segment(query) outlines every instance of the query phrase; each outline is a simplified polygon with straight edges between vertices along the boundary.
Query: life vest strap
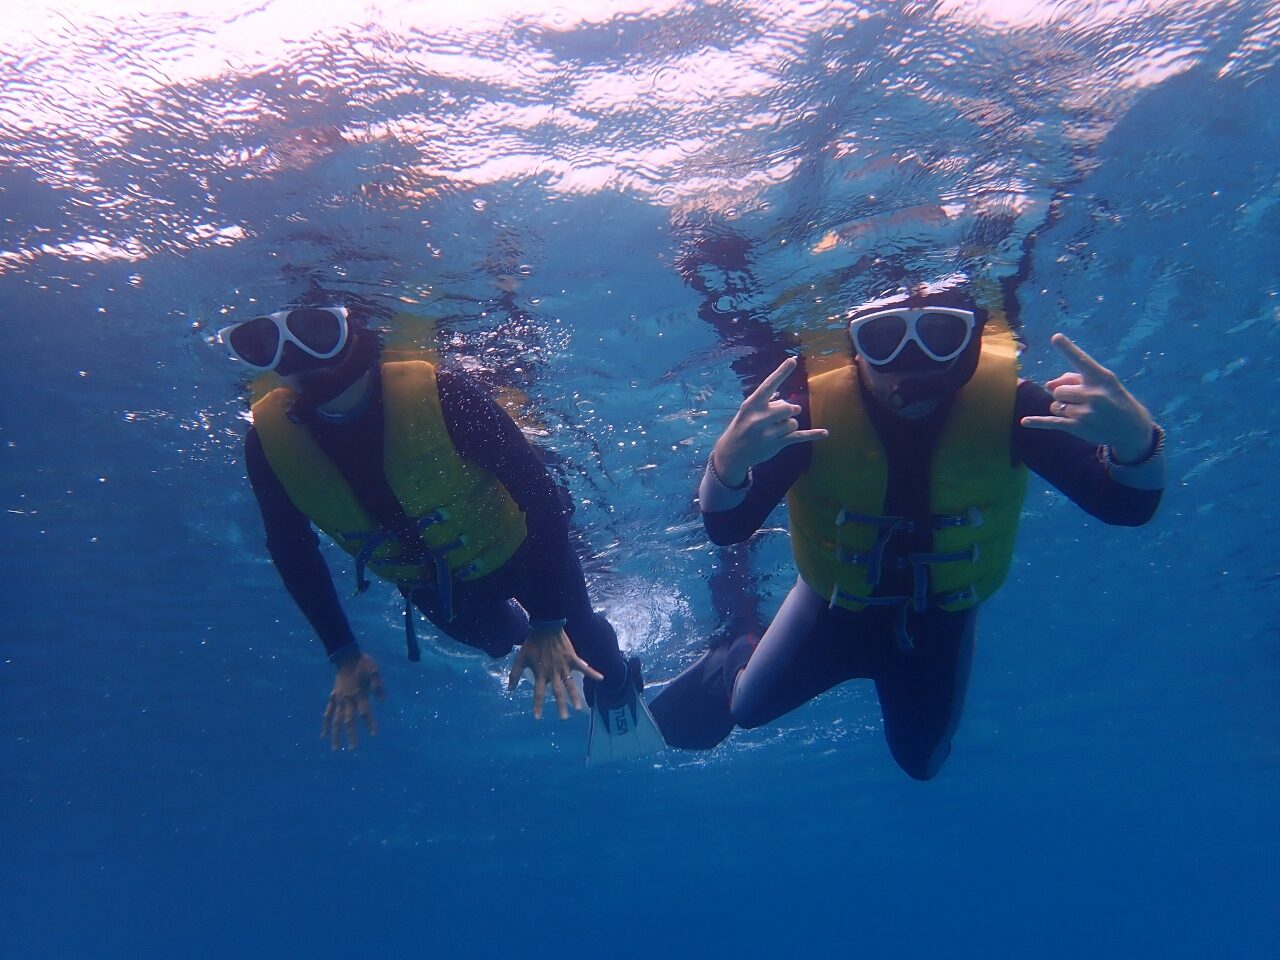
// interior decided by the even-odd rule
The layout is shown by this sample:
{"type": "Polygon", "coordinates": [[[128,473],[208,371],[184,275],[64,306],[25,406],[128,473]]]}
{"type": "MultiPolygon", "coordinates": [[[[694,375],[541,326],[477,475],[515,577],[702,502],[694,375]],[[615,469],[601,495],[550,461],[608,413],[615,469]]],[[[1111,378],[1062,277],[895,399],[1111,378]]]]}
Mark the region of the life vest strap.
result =
{"type": "Polygon", "coordinates": [[[859,523],[876,527],[878,532],[869,553],[847,553],[842,546],[837,545],[836,554],[837,562],[845,565],[866,566],[866,582],[874,587],[880,583],[883,567],[884,553],[893,534],[899,530],[911,531],[915,529],[915,522],[903,517],[865,515],[842,507],[834,520],[837,527],[853,523],[859,523]]]}
{"type": "Polygon", "coordinates": [[[859,523],[880,528],[896,528],[903,523],[911,523],[905,517],[893,516],[879,516],[859,513],[842,507],[837,516],[835,522],[836,526],[841,526],[853,523],[859,523]]]}
{"type": "MultiPolygon", "coordinates": [[[[453,621],[453,576],[449,570],[448,553],[467,544],[465,535],[442,547],[434,550],[421,543],[435,570],[435,590],[439,597],[440,612],[446,621],[453,621]]],[[[383,528],[368,533],[356,556],[356,596],[361,594],[370,587],[369,577],[365,577],[365,570],[376,550],[389,541],[398,539],[395,531],[383,528]]],[[[441,524],[450,517],[443,509],[436,509],[414,522],[412,532],[416,535],[436,524],[441,524]]],[[[404,633],[411,661],[419,659],[421,652],[415,657],[417,639],[407,607],[404,613],[404,633]]],[[[472,562],[458,572],[458,576],[469,576],[476,571],[476,563],[472,562]]],[[[427,583],[423,580],[412,581],[410,593],[427,583]]],[[[358,539],[358,535],[352,534],[351,539],[358,539]]]]}
{"type": "MultiPolygon", "coordinates": [[[[448,551],[464,545],[464,538],[460,537],[440,550],[427,550],[435,571],[435,583],[441,616],[447,622],[453,621],[454,616],[452,597],[453,580],[444,555],[448,551]]],[[[420,580],[412,583],[404,593],[405,601],[405,626],[406,644],[408,659],[413,662],[418,662],[422,656],[416,633],[416,619],[413,609],[412,599],[416,591],[427,584],[420,580]]],[[[465,573],[476,567],[474,563],[465,568],[459,573],[465,573]]],[[[420,522],[419,529],[426,526],[420,522]]]]}
{"type": "Polygon", "coordinates": [[[415,618],[412,602],[412,589],[405,597],[405,605],[404,614],[407,654],[408,658],[411,662],[418,662],[421,658],[421,650],[417,638],[415,618]]]}
{"type": "Polygon", "coordinates": [[[929,584],[928,567],[933,564],[967,561],[976,561],[979,547],[975,544],[964,550],[945,552],[907,554],[904,559],[911,564],[913,575],[913,606],[918,611],[925,610],[929,600],[928,590],[929,584]]]}
{"type": "MultiPolygon", "coordinates": [[[[434,578],[430,581],[421,578],[411,581],[400,581],[400,587],[408,589],[409,597],[421,587],[430,586],[436,591],[439,602],[439,611],[442,618],[447,622],[454,620],[453,599],[453,577],[449,570],[446,554],[450,551],[465,545],[465,539],[461,537],[437,550],[426,549],[427,558],[431,561],[434,578]]],[[[472,563],[458,571],[458,576],[466,575],[473,571],[476,565],[472,563]]]]}
{"type": "Polygon", "coordinates": [[[881,516],[857,513],[843,506],[837,515],[835,523],[837,527],[857,523],[894,531],[913,532],[926,527],[933,530],[939,530],[963,526],[982,526],[984,520],[981,510],[976,507],[970,507],[962,514],[941,514],[915,519],[898,516],[881,516]]]}
{"type": "Polygon", "coordinates": [[[356,588],[354,596],[358,596],[369,588],[370,582],[365,575],[365,569],[374,552],[385,543],[394,538],[394,532],[384,529],[380,529],[368,534],[355,558],[355,568],[356,588]]]}
{"type": "Polygon", "coordinates": [[[963,550],[938,553],[915,553],[906,555],[905,559],[915,566],[962,561],[972,561],[978,558],[978,545],[974,544],[963,550]]]}
{"type": "Polygon", "coordinates": [[[917,578],[917,589],[912,596],[863,596],[852,594],[842,589],[838,584],[834,587],[829,603],[829,609],[834,609],[840,601],[858,604],[864,606],[897,607],[899,611],[894,624],[895,639],[903,650],[914,650],[914,643],[907,626],[908,611],[921,612],[928,608],[930,602],[941,607],[971,599],[975,596],[975,589],[971,587],[929,595],[920,591],[919,586],[924,580],[917,578]]]}
{"type": "Polygon", "coordinates": [[[933,598],[933,602],[940,606],[950,605],[951,604],[974,599],[976,598],[976,590],[971,586],[960,589],[934,594],[933,598]]]}
{"type": "Polygon", "coordinates": [[[976,507],[969,507],[964,514],[942,515],[937,515],[930,518],[934,530],[940,530],[953,527],[968,526],[978,527],[983,525],[984,520],[980,509],[976,507]]]}
{"type": "Polygon", "coordinates": [[[914,643],[907,626],[907,612],[912,603],[912,597],[904,596],[891,596],[879,597],[854,595],[842,590],[838,584],[834,588],[828,608],[833,610],[841,600],[860,604],[866,606],[895,607],[899,610],[894,622],[894,634],[899,647],[904,650],[914,649],[914,643]]]}
{"type": "Polygon", "coordinates": [[[850,602],[865,606],[894,606],[906,604],[912,599],[907,596],[885,596],[881,597],[856,595],[844,590],[838,584],[834,587],[829,604],[829,609],[834,609],[840,601],[850,602]]]}
{"type": "MultiPolygon", "coordinates": [[[[881,582],[885,551],[894,534],[900,531],[911,533],[928,526],[932,531],[961,526],[981,526],[983,521],[981,510],[971,506],[964,514],[937,515],[917,520],[894,516],[878,516],[861,514],[842,507],[835,520],[837,527],[857,522],[877,528],[876,537],[869,551],[864,553],[850,552],[837,543],[835,553],[837,562],[843,565],[866,567],[866,582],[874,587],[881,582]]],[[[928,578],[924,569],[928,564],[954,562],[964,560],[975,561],[978,555],[976,544],[967,550],[947,553],[919,553],[906,555],[905,560],[913,566],[914,590],[913,601],[917,610],[922,610],[927,602],[928,578]]]]}

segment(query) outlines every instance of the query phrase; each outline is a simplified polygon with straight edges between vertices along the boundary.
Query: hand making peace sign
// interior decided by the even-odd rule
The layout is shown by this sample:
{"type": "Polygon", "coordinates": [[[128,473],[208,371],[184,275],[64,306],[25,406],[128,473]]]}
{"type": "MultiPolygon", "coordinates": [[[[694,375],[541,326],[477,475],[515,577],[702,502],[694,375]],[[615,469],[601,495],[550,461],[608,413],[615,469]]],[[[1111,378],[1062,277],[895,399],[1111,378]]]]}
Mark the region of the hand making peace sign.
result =
{"type": "Polygon", "coordinates": [[[1021,424],[1029,428],[1061,430],[1093,443],[1110,445],[1115,457],[1122,462],[1139,461],[1152,447],[1153,420],[1146,408],[1129,393],[1115,374],[1100,364],[1061,333],[1056,333],[1050,342],[1061,351],[1075,369],[1062,374],[1044,385],[1053,397],[1049,416],[1022,417],[1021,424]]]}
{"type": "Polygon", "coordinates": [[[791,444],[827,438],[829,432],[824,429],[800,430],[795,418],[804,408],[774,397],[776,390],[797,367],[797,358],[789,357],[743,401],[733,419],[717,441],[713,454],[714,468],[722,482],[732,487],[741,487],[745,482],[750,468],[769,459],[791,444]]]}

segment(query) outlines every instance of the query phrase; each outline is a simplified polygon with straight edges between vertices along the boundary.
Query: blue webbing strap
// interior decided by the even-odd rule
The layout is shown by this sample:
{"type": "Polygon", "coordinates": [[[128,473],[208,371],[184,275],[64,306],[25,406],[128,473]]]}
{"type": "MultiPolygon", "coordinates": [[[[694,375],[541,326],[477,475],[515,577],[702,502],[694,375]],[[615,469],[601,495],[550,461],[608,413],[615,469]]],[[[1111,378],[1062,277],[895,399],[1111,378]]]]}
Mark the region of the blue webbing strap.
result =
{"type": "Polygon", "coordinates": [[[914,643],[906,626],[907,612],[911,598],[906,596],[874,597],[853,595],[842,590],[837,583],[833,591],[829,606],[834,609],[839,599],[861,604],[865,606],[898,606],[898,615],[895,619],[894,626],[895,637],[900,647],[904,650],[914,649],[914,643]]]}
{"type": "Polygon", "coordinates": [[[929,580],[926,567],[931,564],[977,560],[978,549],[975,544],[964,550],[940,553],[916,553],[906,555],[906,559],[911,563],[913,570],[913,607],[918,612],[927,608],[929,580]]]}
{"type": "MultiPolygon", "coordinates": [[[[441,614],[446,622],[451,622],[454,617],[452,601],[452,579],[447,562],[444,557],[443,551],[429,551],[429,555],[433,563],[435,574],[435,581],[441,614]]],[[[451,549],[455,545],[460,545],[456,543],[444,549],[451,549]]]]}
{"type": "Polygon", "coordinates": [[[390,530],[380,529],[370,534],[364,542],[355,559],[356,590],[354,595],[359,595],[369,588],[370,582],[365,576],[365,569],[374,552],[387,541],[393,538],[394,534],[390,530]]]}
{"type": "Polygon", "coordinates": [[[405,608],[404,613],[407,654],[409,661],[418,662],[421,658],[421,650],[417,638],[415,618],[412,601],[412,595],[417,588],[416,586],[405,595],[405,608]]]}
{"type": "MultiPolygon", "coordinates": [[[[895,636],[902,650],[914,650],[914,643],[907,626],[908,609],[921,613],[928,608],[930,598],[941,607],[973,597],[973,588],[969,587],[929,597],[928,565],[934,564],[976,560],[978,555],[977,544],[964,550],[948,552],[906,554],[905,559],[912,565],[913,596],[875,597],[849,594],[836,585],[830,600],[830,607],[834,608],[840,600],[871,606],[899,606],[894,628],[895,636]]],[[[925,523],[934,530],[963,526],[981,526],[983,522],[981,511],[972,506],[965,513],[932,516],[923,521],[898,517],[865,515],[842,508],[836,518],[836,527],[858,522],[876,528],[878,534],[869,553],[848,552],[837,544],[836,560],[843,565],[867,566],[866,580],[873,587],[879,585],[887,546],[895,532],[914,532],[925,523]]]]}
{"type": "Polygon", "coordinates": [[[853,523],[860,523],[877,528],[877,535],[870,552],[866,554],[845,554],[842,548],[837,548],[837,560],[841,563],[850,563],[867,566],[866,581],[874,587],[880,583],[883,567],[884,554],[888,544],[894,533],[899,529],[912,530],[915,524],[902,517],[865,515],[842,508],[834,519],[837,527],[853,523]]]}
{"type": "Polygon", "coordinates": [[[938,530],[952,527],[965,526],[982,526],[984,521],[981,511],[976,507],[970,507],[964,514],[946,515],[936,515],[930,518],[933,529],[938,530]]]}

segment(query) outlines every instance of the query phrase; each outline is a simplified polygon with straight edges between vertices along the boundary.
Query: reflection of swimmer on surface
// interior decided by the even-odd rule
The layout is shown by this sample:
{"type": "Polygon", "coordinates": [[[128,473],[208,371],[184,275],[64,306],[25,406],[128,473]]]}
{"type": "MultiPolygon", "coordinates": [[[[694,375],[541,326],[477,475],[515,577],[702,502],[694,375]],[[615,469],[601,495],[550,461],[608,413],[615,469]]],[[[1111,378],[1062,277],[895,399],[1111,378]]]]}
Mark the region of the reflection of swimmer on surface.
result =
{"type": "Polygon", "coordinates": [[[513,420],[467,375],[380,345],[361,308],[324,305],[289,309],[229,326],[218,335],[236,357],[259,371],[273,371],[282,384],[253,403],[253,425],[246,438],[246,466],[266,527],[268,549],[286,587],[320,639],[337,671],[323,726],[333,745],[355,744],[357,715],[375,731],[369,695],[382,696],[382,682],[375,660],[360,648],[340,603],[312,526],[322,530],[355,559],[356,593],[368,588],[367,570],[395,584],[405,599],[406,638],[411,660],[420,657],[412,609],[416,607],[446,636],[500,658],[520,646],[508,683],[513,690],[526,668],[534,674],[533,715],[540,718],[549,687],[562,719],[584,704],[570,673],[580,670],[592,712],[592,750],[622,752],[639,738],[616,744],[643,722],[638,659],[623,660],[612,625],[592,609],[577,556],[568,541],[572,503],[513,420]],[[620,732],[617,712],[633,722],[620,732]]]}
{"type": "MultiPolygon", "coordinates": [[[[773,328],[761,311],[753,306],[761,294],[751,266],[752,242],[723,225],[698,224],[674,265],[687,286],[702,297],[696,315],[714,329],[720,342],[734,358],[730,365],[746,394],[750,394],[779,363],[800,346],[794,338],[785,339],[773,328]]],[[[764,630],[758,607],[759,583],[753,571],[753,542],[730,545],[721,550],[708,582],[711,603],[719,627],[710,640],[712,647],[726,644],[744,634],[758,638],[764,630]]],[[[723,710],[706,718],[707,723],[696,725],[708,748],[721,741],[733,724],[721,732],[716,722],[723,710]]],[[[802,371],[792,380],[803,379],[802,371]]]]}
{"type": "Polygon", "coordinates": [[[1029,468],[1094,516],[1110,524],[1141,525],[1155,513],[1163,485],[1163,432],[1115,376],[1060,334],[1052,340],[1073,368],[1043,387],[1019,378],[1015,342],[1000,310],[976,305],[966,283],[955,281],[915,289],[850,311],[850,358],[837,368],[796,381],[797,358],[787,359],[747,398],[717,442],[700,484],[700,504],[709,537],[720,545],[749,539],[784,495],[788,501],[792,549],[800,577],[758,644],[752,635],[716,644],[651,704],[669,745],[696,748],[712,746],[733,729],[767,724],[847,679],[866,678],[875,682],[891,754],[909,776],[929,780],[942,767],[959,723],[972,657],[977,607],[999,588],[1008,570],[1029,468]]]}

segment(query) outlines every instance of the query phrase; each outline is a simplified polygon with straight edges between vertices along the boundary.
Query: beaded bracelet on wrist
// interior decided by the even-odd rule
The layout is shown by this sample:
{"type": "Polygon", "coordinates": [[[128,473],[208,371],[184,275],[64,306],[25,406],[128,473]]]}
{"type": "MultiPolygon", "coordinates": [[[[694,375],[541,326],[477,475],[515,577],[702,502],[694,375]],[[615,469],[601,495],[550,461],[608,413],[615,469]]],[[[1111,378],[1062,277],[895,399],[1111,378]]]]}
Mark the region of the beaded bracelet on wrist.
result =
{"type": "Polygon", "coordinates": [[[739,492],[748,488],[751,483],[751,470],[748,469],[744,482],[738,486],[734,486],[727,483],[717,472],[714,461],[714,450],[708,459],[708,467],[711,474],[715,481],[724,489],[735,492],[739,492]]]}
{"type": "Polygon", "coordinates": [[[1165,431],[1157,424],[1153,424],[1151,445],[1147,452],[1139,459],[1135,461],[1122,461],[1116,458],[1113,449],[1110,445],[1104,445],[1102,449],[1102,458],[1109,466],[1128,467],[1137,467],[1145,465],[1155,459],[1162,452],[1165,442],[1165,431]]]}

